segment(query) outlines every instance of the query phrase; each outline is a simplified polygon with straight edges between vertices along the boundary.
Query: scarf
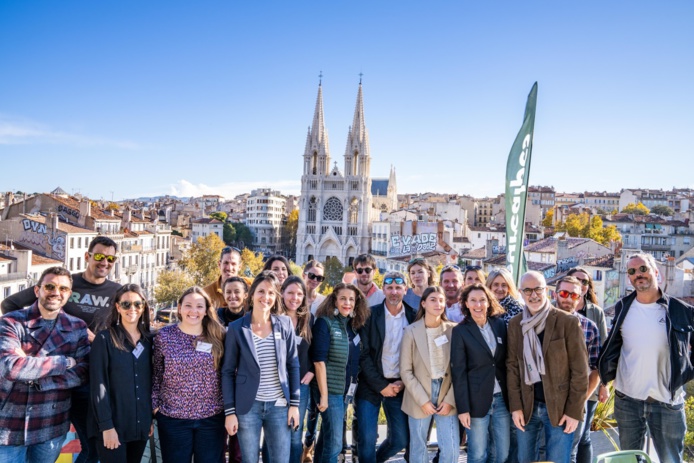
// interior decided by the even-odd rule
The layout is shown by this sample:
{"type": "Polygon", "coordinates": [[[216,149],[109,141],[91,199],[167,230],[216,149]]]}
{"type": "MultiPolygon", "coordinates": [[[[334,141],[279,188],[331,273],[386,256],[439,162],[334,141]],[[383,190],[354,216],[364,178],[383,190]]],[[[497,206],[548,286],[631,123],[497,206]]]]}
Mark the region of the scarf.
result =
{"type": "Polygon", "coordinates": [[[545,375],[545,365],[542,350],[542,346],[537,334],[544,331],[546,319],[550,311],[551,304],[548,299],[536,314],[532,315],[526,305],[523,307],[521,327],[523,338],[523,355],[525,366],[524,380],[526,385],[531,385],[541,381],[541,375],[545,375]]]}

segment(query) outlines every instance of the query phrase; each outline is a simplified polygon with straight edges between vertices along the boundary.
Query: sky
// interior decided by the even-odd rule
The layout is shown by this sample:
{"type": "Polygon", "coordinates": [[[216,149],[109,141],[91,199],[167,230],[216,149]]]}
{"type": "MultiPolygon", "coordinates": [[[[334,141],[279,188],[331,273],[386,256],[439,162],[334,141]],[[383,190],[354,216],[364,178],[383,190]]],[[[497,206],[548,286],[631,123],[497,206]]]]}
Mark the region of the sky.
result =
{"type": "Polygon", "coordinates": [[[248,2],[216,0],[20,2],[0,1],[0,191],[48,192],[58,186],[69,192],[107,200],[171,194],[182,196],[217,194],[230,198],[255,188],[274,188],[285,194],[299,194],[307,129],[312,122],[320,72],[331,157],[343,171],[345,145],[362,73],[365,118],[370,137],[371,177],[387,177],[392,164],[396,169],[398,193],[434,192],[492,196],[503,192],[507,156],[522,121],[527,94],[536,80],[539,88],[530,183],[568,192],[618,191],[622,188],[694,187],[694,1],[682,0],[664,2],[587,0],[580,2],[531,1],[353,1],[248,2]]]}

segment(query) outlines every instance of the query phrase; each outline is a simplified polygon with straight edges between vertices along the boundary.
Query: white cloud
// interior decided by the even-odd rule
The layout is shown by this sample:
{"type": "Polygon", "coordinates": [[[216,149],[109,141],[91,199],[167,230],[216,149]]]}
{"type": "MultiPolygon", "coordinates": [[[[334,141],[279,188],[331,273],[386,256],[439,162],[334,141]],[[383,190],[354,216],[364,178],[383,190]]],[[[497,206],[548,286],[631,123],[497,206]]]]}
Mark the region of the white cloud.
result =
{"type": "Polygon", "coordinates": [[[125,140],[116,140],[96,136],[53,129],[47,125],[24,119],[2,115],[0,113],[0,145],[23,145],[44,144],[59,145],[82,146],[109,146],[118,148],[131,150],[138,149],[139,145],[133,142],[125,140]]]}
{"type": "Polygon", "coordinates": [[[218,185],[208,185],[201,183],[196,184],[184,179],[180,179],[177,183],[170,185],[170,194],[181,197],[198,197],[204,195],[220,195],[227,199],[230,199],[240,194],[249,193],[254,189],[263,188],[269,188],[276,190],[285,195],[289,194],[300,195],[301,185],[300,180],[284,180],[265,182],[260,181],[248,182],[240,182],[226,183],[218,185]]]}

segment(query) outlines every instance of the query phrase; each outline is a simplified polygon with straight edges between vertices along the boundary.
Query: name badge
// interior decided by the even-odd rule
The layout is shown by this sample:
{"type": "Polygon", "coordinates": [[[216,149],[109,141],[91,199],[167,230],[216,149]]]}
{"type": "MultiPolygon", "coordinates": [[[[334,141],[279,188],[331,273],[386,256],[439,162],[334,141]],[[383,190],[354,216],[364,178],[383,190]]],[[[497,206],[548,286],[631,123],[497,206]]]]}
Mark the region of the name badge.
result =
{"type": "Polygon", "coordinates": [[[355,346],[358,346],[360,341],[360,335],[358,334],[353,338],[353,342],[355,346]]]}
{"type": "Polygon", "coordinates": [[[501,337],[497,337],[497,342],[498,344],[502,344],[502,339],[501,337]]]}
{"type": "Polygon", "coordinates": [[[333,336],[335,336],[337,338],[342,338],[342,332],[340,331],[333,331],[333,336]]]}
{"type": "Polygon", "coordinates": [[[136,347],[135,348],[132,352],[136,359],[139,359],[139,357],[142,353],[144,350],[144,346],[139,342],[138,342],[136,347]]]}
{"type": "Polygon", "coordinates": [[[206,353],[211,353],[212,348],[212,344],[210,343],[205,342],[201,341],[197,341],[196,351],[206,353]]]}
{"type": "Polygon", "coordinates": [[[277,399],[275,405],[277,407],[285,407],[287,406],[287,402],[285,398],[279,398],[281,399],[277,399]]]}
{"type": "Polygon", "coordinates": [[[445,336],[447,335],[442,335],[438,337],[434,340],[434,341],[437,347],[440,347],[449,342],[447,337],[445,336]]]}
{"type": "Polygon", "coordinates": [[[281,333],[279,332],[274,332],[274,339],[276,340],[280,340],[281,338],[281,333]]]}

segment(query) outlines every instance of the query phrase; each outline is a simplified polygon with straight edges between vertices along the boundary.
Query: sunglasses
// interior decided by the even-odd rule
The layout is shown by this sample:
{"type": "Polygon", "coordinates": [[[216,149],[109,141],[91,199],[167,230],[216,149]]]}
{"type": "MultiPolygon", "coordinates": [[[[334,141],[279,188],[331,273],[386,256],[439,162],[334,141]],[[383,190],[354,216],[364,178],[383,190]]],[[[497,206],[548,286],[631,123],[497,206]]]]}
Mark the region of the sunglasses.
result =
{"type": "Polygon", "coordinates": [[[325,277],[320,275],[317,275],[311,272],[308,272],[307,275],[308,278],[319,282],[323,282],[325,279],[325,277]]]}
{"type": "Polygon", "coordinates": [[[233,251],[237,252],[237,253],[241,254],[241,250],[235,247],[229,246],[222,248],[220,256],[224,256],[224,255],[232,252],[233,251]]]}
{"type": "Polygon", "coordinates": [[[482,269],[482,267],[480,266],[467,266],[465,269],[466,273],[468,271],[477,271],[482,269]]]}
{"type": "Polygon", "coordinates": [[[590,280],[586,279],[578,279],[579,282],[584,286],[588,286],[590,282],[590,280]]]}
{"type": "Polygon", "coordinates": [[[448,265],[444,267],[443,267],[441,271],[441,273],[443,273],[452,270],[462,271],[460,267],[457,265],[448,265]]]}
{"type": "Polygon", "coordinates": [[[45,291],[52,292],[56,290],[56,289],[61,293],[66,293],[71,292],[71,288],[67,286],[60,286],[50,283],[49,283],[42,285],[42,286],[45,291]]]}
{"type": "Polygon", "coordinates": [[[636,274],[637,268],[640,273],[648,273],[649,269],[649,267],[645,265],[642,265],[636,268],[628,268],[627,271],[628,275],[632,275],[636,274]]]}
{"type": "Polygon", "coordinates": [[[100,253],[89,253],[89,254],[95,261],[99,262],[105,259],[110,263],[114,263],[117,259],[117,256],[113,255],[108,255],[100,253]]]}
{"type": "Polygon", "coordinates": [[[127,310],[134,306],[136,310],[140,310],[145,307],[145,303],[142,301],[136,301],[132,302],[128,301],[122,301],[117,303],[122,309],[127,310]]]}
{"type": "Polygon", "coordinates": [[[364,267],[366,268],[359,268],[355,269],[356,273],[360,275],[364,273],[368,274],[367,275],[371,273],[373,269],[369,267],[364,267]]]}
{"type": "Polygon", "coordinates": [[[403,285],[405,284],[405,280],[403,278],[399,277],[387,277],[389,278],[384,278],[383,282],[386,286],[390,284],[395,283],[399,285],[403,285]]]}
{"type": "Polygon", "coordinates": [[[540,295],[544,293],[546,289],[545,287],[539,287],[535,288],[525,288],[520,290],[527,296],[531,296],[534,292],[536,295],[540,295]]]}
{"type": "Polygon", "coordinates": [[[414,258],[409,261],[409,263],[410,265],[415,264],[422,264],[426,262],[424,258],[414,258]]]}
{"type": "Polygon", "coordinates": [[[557,294],[562,298],[566,299],[570,298],[575,301],[579,299],[581,295],[577,293],[568,291],[566,290],[559,290],[557,294]]]}

